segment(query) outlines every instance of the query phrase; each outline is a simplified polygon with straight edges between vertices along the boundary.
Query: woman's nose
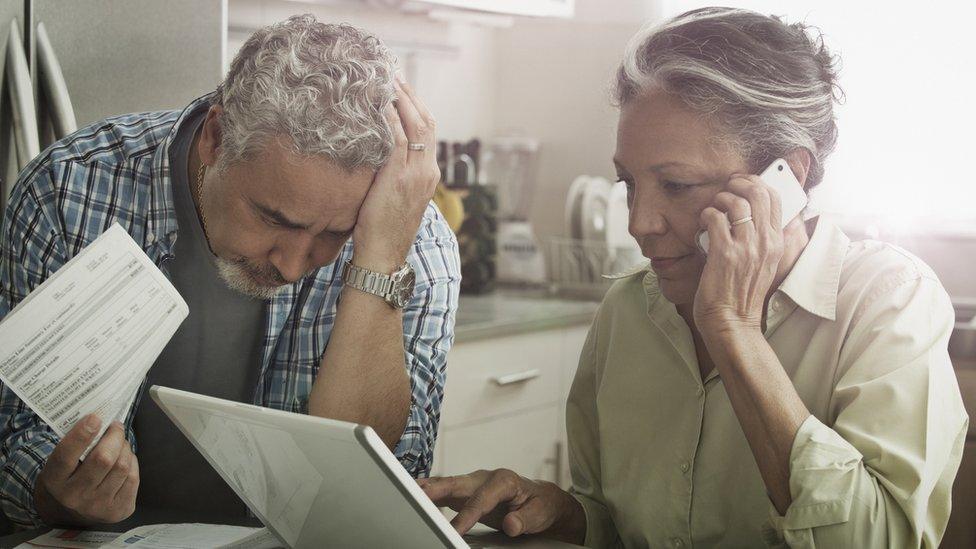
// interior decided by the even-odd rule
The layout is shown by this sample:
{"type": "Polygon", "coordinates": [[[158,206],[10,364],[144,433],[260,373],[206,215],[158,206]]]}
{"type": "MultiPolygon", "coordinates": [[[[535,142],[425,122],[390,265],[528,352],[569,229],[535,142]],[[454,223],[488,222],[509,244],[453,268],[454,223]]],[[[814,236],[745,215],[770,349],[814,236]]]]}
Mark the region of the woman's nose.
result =
{"type": "Polygon", "coordinates": [[[628,230],[633,237],[639,240],[644,237],[664,234],[667,229],[667,223],[661,209],[661,203],[650,196],[637,192],[629,210],[629,219],[628,230]]]}

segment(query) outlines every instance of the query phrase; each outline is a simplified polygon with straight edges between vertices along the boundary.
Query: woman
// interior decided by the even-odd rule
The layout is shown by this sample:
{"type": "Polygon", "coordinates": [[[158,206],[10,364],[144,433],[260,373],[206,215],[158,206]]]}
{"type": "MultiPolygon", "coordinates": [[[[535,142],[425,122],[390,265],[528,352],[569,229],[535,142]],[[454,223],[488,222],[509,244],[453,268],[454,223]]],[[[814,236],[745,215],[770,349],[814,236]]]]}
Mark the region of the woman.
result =
{"type": "Polygon", "coordinates": [[[650,269],[621,278],[608,293],[589,333],[566,410],[573,484],[570,492],[502,470],[420,482],[432,500],[460,511],[452,523],[463,533],[479,520],[515,536],[531,532],[595,547],[788,545],[795,547],[937,547],[948,520],[951,490],[968,422],[946,349],[954,318],[950,302],[934,273],[918,259],[893,246],[877,242],[852,242],[837,228],[808,209],[781,229],[779,197],[755,175],[774,159],[784,157],[807,193],[820,182],[837,134],[833,113],[836,87],[834,61],[820,39],[811,39],[805,27],[744,10],[708,8],[684,14],[658,28],[642,30],[631,42],[617,75],[615,93],[620,109],[615,165],[629,192],[630,230],[651,262],[650,269]],[[697,250],[695,236],[705,228],[711,241],[707,256],[697,250]]]}

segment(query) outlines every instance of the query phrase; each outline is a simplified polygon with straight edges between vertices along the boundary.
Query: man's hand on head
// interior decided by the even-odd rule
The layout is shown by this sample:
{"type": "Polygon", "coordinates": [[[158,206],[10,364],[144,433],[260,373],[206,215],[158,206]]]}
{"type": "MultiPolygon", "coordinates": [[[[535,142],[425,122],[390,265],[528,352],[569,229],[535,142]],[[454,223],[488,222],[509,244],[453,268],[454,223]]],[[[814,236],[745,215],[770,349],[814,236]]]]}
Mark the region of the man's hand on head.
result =
{"type": "Polygon", "coordinates": [[[427,108],[406,83],[397,82],[397,98],[385,113],[394,135],[394,149],[388,162],[378,171],[361,209],[353,235],[355,264],[366,269],[387,273],[403,263],[416,236],[422,217],[440,180],[440,173],[436,159],[435,121],[427,108]]]}

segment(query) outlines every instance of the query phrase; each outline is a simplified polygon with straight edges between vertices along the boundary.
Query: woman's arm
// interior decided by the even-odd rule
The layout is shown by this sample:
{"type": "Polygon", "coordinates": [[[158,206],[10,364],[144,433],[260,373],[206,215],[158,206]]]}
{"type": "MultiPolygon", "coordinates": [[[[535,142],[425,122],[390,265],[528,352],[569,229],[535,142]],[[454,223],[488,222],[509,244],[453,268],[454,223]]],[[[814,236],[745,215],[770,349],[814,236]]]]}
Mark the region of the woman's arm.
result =
{"type": "Polygon", "coordinates": [[[727,330],[702,332],[709,353],[717,368],[731,403],[755,458],[770,499],[779,513],[784,514],[791,503],[790,486],[790,456],[796,434],[802,424],[810,414],[761,331],[749,328],[732,328],[727,330]]]}
{"type": "Polygon", "coordinates": [[[705,211],[712,246],[695,302],[694,322],[721,377],[775,508],[771,514],[772,536],[794,547],[937,547],[948,520],[951,485],[959,465],[967,420],[946,348],[954,317],[949,297],[930,270],[899,253],[869,268],[857,296],[847,300],[849,326],[834,371],[823,371],[832,389],[829,411],[820,419],[810,416],[761,331],[765,297],[773,277],[770,265],[782,255],[783,243],[770,228],[776,201],[751,180],[730,186],[746,203],[728,200],[724,205],[731,219],[741,219],[743,206],[751,209],[757,228],[731,235],[724,211],[705,211]]]}

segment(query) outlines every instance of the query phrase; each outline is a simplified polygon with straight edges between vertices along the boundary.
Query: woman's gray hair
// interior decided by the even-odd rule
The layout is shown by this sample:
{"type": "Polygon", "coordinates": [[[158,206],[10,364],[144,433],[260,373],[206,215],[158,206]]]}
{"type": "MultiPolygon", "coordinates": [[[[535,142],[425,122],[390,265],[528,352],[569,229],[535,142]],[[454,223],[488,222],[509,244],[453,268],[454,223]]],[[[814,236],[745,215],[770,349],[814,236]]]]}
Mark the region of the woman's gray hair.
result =
{"type": "Polygon", "coordinates": [[[828,51],[819,32],[808,34],[809,27],[801,23],[786,24],[781,19],[741,9],[711,7],[686,12],[659,26],[645,26],[630,42],[618,71],[613,91],[615,103],[622,106],[648,89],[657,87],[682,99],[689,107],[715,121],[737,151],[744,155],[753,170],[763,169],[768,162],[798,148],[806,149],[812,157],[807,179],[807,191],[822,181],[825,159],[835,147],[838,132],[832,104],[843,97],[837,82],[837,67],[839,60],[828,51]]]}
{"type": "Polygon", "coordinates": [[[259,30],[248,39],[234,59],[227,75],[215,94],[214,103],[223,107],[220,167],[248,158],[261,150],[271,139],[289,138],[292,151],[302,155],[325,155],[349,170],[362,166],[377,170],[387,161],[393,148],[393,135],[383,111],[393,102],[397,59],[379,39],[355,27],[320,23],[311,15],[299,15],[259,30]]]}

